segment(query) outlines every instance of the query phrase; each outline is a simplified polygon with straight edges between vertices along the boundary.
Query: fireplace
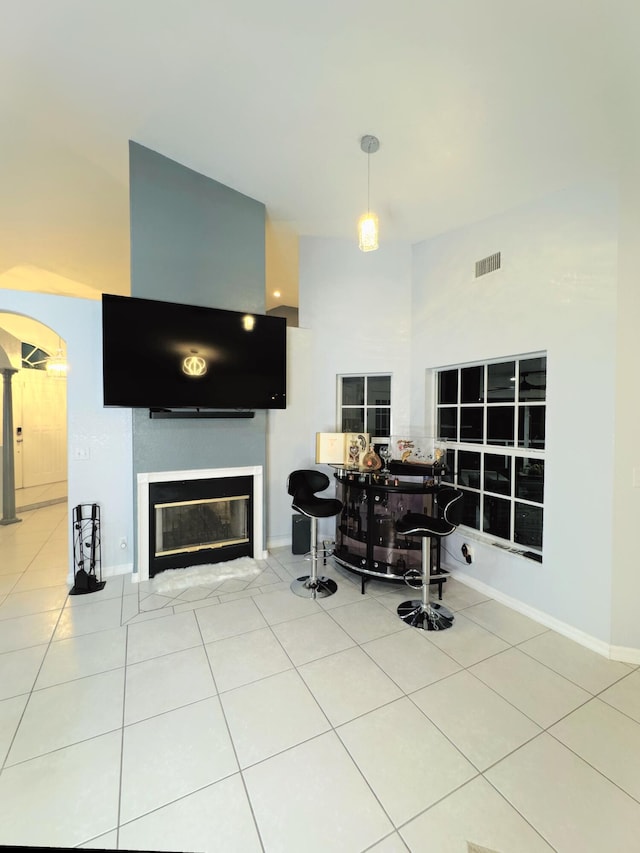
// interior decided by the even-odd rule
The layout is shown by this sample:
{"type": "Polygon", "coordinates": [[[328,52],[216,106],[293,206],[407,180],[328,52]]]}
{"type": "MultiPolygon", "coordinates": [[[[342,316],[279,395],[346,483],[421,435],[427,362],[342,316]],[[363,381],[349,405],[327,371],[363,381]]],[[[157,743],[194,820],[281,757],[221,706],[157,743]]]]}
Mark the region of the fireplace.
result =
{"type": "Polygon", "coordinates": [[[263,486],[262,467],[247,467],[230,469],[206,469],[138,474],[138,532],[138,581],[147,580],[163,570],[230,560],[247,555],[259,559],[267,555],[262,549],[263,486]]]}

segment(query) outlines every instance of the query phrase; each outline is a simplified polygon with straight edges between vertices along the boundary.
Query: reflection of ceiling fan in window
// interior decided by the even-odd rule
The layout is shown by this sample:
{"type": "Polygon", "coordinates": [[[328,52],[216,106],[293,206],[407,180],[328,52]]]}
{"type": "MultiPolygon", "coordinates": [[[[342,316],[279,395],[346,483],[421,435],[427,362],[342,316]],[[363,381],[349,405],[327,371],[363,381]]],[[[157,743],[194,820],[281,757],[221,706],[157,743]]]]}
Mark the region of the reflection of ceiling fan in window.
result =
{"type": "MultiPolygon", "coordinates": [[[[544,376],[546,374],[546,370],[532,370],[528,371],[521,371],[520,376],[519,391],[545,390],[547,384],[536,384],[528,380],[527,376],[539,374],[544,376]]],[[[514,384],[510,384],[506,386],[497,386],[490,388],[490,392],[505,391],[514,391],[514,384]]],[[[515,384],[515,376],[513,380],[515,384]]]]}
{"type": "Polygon", "coordinates": [[[539,374],[545,375],[547,371],[541,370],[533,370],[531,371],[525,371],[520,373],[520,382],[519,387],[520,391],[537,390],[544,390],[546,387],[546,382],[542,384],[535,384],[528,381],[527,376],[539,374]]]}

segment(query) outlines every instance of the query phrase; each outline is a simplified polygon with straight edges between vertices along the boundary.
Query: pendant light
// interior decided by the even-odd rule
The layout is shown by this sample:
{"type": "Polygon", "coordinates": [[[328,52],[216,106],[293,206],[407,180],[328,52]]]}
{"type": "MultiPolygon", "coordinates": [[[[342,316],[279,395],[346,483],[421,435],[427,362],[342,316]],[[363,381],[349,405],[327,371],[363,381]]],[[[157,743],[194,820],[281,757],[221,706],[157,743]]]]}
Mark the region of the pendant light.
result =
{"type": "Polygon", "coordinates": [[[364,252],[372,251],[378,249],[379,245],[378,238],[378,218],[370,209],[370,155],[378,151],[380,144],[377,137],[370,135],[364,135],[361,140],[360,147],[367,155],[367,212],[360,217],[358,225],[359,249],[364,252]]]}

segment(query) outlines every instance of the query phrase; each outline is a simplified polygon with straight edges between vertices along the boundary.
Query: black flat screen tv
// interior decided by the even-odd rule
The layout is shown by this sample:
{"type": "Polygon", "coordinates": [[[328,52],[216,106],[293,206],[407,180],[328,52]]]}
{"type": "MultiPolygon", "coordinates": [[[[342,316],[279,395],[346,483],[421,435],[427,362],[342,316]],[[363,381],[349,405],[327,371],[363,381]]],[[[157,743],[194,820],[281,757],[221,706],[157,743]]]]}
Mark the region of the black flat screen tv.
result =
{"type": "Polygon", "coordinates": [[[102,294],[103,376],[104,405],[137,408],[203,410],[230,409],[236,410],[281,409],[286,408],[286,322],[284,318],[108,294],[102,294]]]}

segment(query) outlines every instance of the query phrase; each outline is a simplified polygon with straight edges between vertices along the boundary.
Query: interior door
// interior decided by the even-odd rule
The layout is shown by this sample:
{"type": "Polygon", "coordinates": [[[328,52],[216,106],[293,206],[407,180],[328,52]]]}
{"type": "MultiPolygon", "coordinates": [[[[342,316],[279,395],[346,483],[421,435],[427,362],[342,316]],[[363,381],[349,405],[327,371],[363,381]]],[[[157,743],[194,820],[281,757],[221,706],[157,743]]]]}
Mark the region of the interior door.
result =
{"type": "Polygon", "coordinates": [[[66,379],[51,378],[44,370],[22,369],[16,376],[18,390],[14,399],[20,408],[14,408],[14,424],[16,448],[16,488],[25,488],[63,481],[67,476],[66,415],[66,379]],[[21,483],[18,485],[18,471],[21,467],[21,483]]]}

